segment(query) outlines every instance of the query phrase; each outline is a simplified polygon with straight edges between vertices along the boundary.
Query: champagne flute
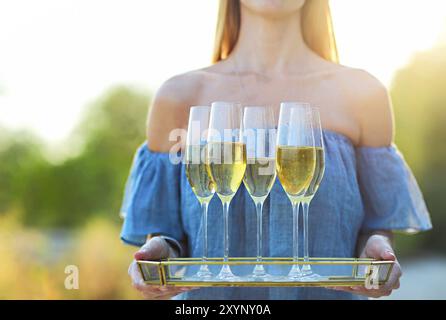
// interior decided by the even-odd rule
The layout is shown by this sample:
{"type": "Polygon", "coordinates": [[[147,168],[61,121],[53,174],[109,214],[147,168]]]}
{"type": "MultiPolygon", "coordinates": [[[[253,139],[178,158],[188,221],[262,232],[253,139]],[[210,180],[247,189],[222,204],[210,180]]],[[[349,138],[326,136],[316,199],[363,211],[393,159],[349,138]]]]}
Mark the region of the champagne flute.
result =
{"type": "MultiPolygon", "coordinates": [[[[316,156],[315,173],[308,189],[302,201],[303,214],[304,230],[303,234],[304,250],[304,262],[309,262],[309,249],[308,216],[310,203],[318,189],[324,174],[325,168],[324,144],[319,109],[315,107],[311,107],[312,117],[312,123],[316,156]]],[[[302,267],[302,272],[306,279],[316,279],[321,277],[312,271],[310,264],[304,264],[302,267]]]]}
{"type": "MultiPolygon", "coordinates": [[[[279,119],[277,142],[276,165],[278,177],[292,205],[293,211],[293,263],[298,261],[298,222],[299,204],[305,196],[314,175],[316,158],[314,144],[314,139],[312,127],[312,121],[311,108],[309,104],[301,103],[288,102],[281,103],[279,119]]],[[[299,280],[302,276],[299,266],[296,262],[288,274],[289,280],[299,280]]]]}
{"type": "MultiPolygon", "coordinates": [[[[208,157],[206,165],[213,182],[215,183],[215,190],[223,205],[224,235],[224,262],[228,262],[229,252],[229,206],[242,181],[246,167],[246,147],[243,142],[242,117],[242,110],[241,105],[235,103],[225,102],[213,102],[211,108],[210,120],[207,143],[207,153],[208,157]]],[[[238,279],[232,272],[228,264],[224,264],[217,278],[218,280],[231,281],[238,279]]]]}
{"type": "MultiPolygon", "coordinates": [[[[250,107],[245,107],[243,119],[244,134],[247,153],[247,164],[243,182],[256,206],[257,226],[257,262],[262,261],[262,212],[264,202],[270,192],[276,178],[275,161],[275,147],[276,133],[274,117],[274,113],[272,109],[267,107],[254,106],[250,107]]],[[[257,264],[254,269],[251,277],[256,278],[266,278],[267,274],[262,264],[257,264]]]]}
{"type": "Polygon", "coordinates": [[[205,280],[211,278],[213,275],[206,264],[208,252],[207,242],[207,224],[208,206],[214,194],[214,185],[208,173],[206,166],[206,138],[205,134],[208,129],[209,123],[210,107],[206,106],[194,106],[190,108],[189,120],[186,143],[185,163],[186,175],[194,193],[200,203],[202,211],[203,248],[202,263],[197,273],[192,277],[205,280]]]}

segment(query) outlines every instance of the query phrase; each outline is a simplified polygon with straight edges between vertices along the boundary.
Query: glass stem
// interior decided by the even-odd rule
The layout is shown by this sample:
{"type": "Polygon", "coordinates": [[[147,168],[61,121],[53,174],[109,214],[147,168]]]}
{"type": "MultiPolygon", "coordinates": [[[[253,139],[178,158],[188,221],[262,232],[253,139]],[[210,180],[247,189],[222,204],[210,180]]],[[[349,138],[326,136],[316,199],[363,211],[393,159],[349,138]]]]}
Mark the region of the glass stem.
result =
{"type": "Polygon", "coordinates": [[[299,226],[298,222],[299,212],[299,208],[300,202],[293,202],[293,261],[296,262],[298,261],[298,236],[299,226]]]}
{"type": "Polygon", "coordinates": [[[208,239],[207,224],[208,206],[208,202],[203,202],[201,206],[202,206],[202,215],[203,235],[203,255],[202,260],[205,261],[207,260],[208,252],[208,239]]]}
{"type": "Polygon", "coordinates": [[[263,204],[263,200],[262,202],[258,202],[256,203],[257,223],[257,261],[261,261],[262,257],[262,243],[263,239],[262,226],[262,218],[263,204]]]}
{"type": "Polygon", "coordinates": [[[224,201],[223,204],[223,209],[224,229],[224,262],[228,262],[229,252],[229,206],[230,202],[228,201],[224,201]]]}
{"type": "Polygon", "coordinates": [[[309,240],[308,225],[308,221],[309,207],[311,200],[312,199],[306,199],[302,202],[303,216],[304,228],[303,232],[304,252],[304,261],[307,262],[309,261],[309,240]]]}

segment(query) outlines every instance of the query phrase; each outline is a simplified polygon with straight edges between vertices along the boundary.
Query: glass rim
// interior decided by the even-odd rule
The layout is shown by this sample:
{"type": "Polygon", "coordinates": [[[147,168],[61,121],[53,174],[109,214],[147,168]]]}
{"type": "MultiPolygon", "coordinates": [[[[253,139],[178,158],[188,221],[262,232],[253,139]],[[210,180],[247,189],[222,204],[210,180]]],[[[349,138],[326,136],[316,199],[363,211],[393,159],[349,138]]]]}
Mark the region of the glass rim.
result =
{"type": "Polygon", "coordinates": [[[205,105],[192,105],[194,106],[190,106],[190,110],[206,109],[210,109],[212,107],[205,105]]]}
{"type": "Polygon", "coordinates": [[[294,107],[299,108],[297,107],[305,108],[309,108],[307,107],[313,108],[313,107],[310,102],[292,101],[282,101],[284,102],[280,102],[280,107],[294,107]]]}

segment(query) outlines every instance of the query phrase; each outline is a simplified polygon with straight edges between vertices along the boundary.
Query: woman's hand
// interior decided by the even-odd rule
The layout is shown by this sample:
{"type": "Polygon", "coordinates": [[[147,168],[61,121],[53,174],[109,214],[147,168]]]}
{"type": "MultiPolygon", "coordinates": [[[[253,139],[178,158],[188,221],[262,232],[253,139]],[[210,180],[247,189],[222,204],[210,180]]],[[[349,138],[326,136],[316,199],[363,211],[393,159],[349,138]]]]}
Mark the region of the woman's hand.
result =
{"type": "Polygon", "coordinates": [[[384,296],[389,296],[394,289],[398,289],[401,285],[399,280],[402,275],[402,271],[400,265],[397,260],[388,237],[380,234],[375,234],[369,237],[360,256],[363,258],[371,258],[381,260],[388,260],[395,261],[392,271],[386,284],[376,289],[368,289],[364,286],[346,287],[334,287],[333,290],[343,291],[374,298],[378,298],[384,296]]]}
{"type": "Polygon", "coordinates": [[[135,260],[157,260],[176,256],[176,253],[164,239],[160,237],[154,237],[149,240],[135,253],[133,261],[130,266],[128,272],[133,284],[134,288],[140,292],[145,299],[168,299],[180,293],[194,289],[190,287],[174,287],[153,285],[145,284],[139,269],[135,260]]]}

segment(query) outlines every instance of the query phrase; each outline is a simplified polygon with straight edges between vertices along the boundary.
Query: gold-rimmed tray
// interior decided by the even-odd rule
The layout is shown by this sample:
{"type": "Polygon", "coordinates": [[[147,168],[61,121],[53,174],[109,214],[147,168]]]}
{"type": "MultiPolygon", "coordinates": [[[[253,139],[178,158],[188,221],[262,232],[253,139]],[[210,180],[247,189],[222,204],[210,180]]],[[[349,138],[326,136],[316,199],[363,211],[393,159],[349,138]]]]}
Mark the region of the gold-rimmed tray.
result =
{"type": "Polygon", "coordinates": [[[146,284],[163,285],[204,287],[217,286],[276,287],[319,287],[364,285],[369,288],[384,285],[387,281],[393,267],[393,261],[383,261],[361,258],[311,258],[306,262],[300,259],[295,263],[292,258],[263,258],[261,262],[257,262],[255,257],[241,257],[237,258],[229,258],[229,262],[224,262],[222,258],[209,258],[204,263],[201,258],[179,258],[156,261],[137,261],[143,278],[146,284]],[[291,267],[296,264],[302,266],[308,264],[319,277],[303,277],[297,280],[288,279],[287,275],[291,267]],[[230,281],[218,280],[216,276],[224,264],[229,265],[236,278],[230,281]],[[195,275],[202,264],[207,264],[214,276],[208,279],[198,279],[195,275]],[[262,264],[269,276],[263,279],[250,277],[255,264],[262,264]]]}

